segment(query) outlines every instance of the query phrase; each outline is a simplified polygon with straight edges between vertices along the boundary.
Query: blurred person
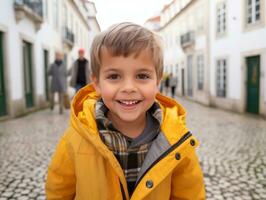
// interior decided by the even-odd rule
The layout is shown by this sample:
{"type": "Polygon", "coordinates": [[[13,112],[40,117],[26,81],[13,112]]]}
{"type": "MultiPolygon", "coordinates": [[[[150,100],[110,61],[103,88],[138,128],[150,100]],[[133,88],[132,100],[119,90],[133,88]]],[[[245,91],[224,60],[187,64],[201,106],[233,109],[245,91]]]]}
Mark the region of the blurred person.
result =
{"type": "Polygon", "coordinates": [[[78,90],[86,85],[90,82],[90,69],[89,62],[84,56],[85,52],[86,51],[82,48],[78,50],[78,55],[79,55],[78,59],[74,62],[69,72],[69,75],[71,75],[70,84],[71,87],[75,88],[75,91],[78,92],[78,90]]]}
{"type": "Polygon", "coordinates": [[[48,70],[48,76],[51,76],[50,98],[50,107],[52,111],[54,108],[54,104],[55,94],[58,93],[59,105],[59,113],[62,114],[63,114],[64,108],[64,95],[66,92],[67,86],[66,82],[67,72],[66,67],[62,59],[63,58],[63,54],[60,52],[56,52],[55,55],[55,59],[54,64],[53,62],[48,70]]]}
{"type": "Polygon", "coordinates": [[[165,80],[164,81],[163,77],[160,83],[160,93],[163,93],[164,87],[165,82],[164,84],[165,80]]]}
{"type": "Polygon", "coordinates": [[[169,77],[168,73],[165,77],[164,83],[165,91],[166,95],[168,95],[169,91],[169,77]]]}
{"type": "Polygon", "coordinates": [[[185,124],[185,110],[179,103],[172,99],[158,93],[163,71],[163,53],[158,36],[144,27],[131,23],[121,23],[112,26],[94,38],[91,51],[92,73],[92,84],[86,86],[77,93],[73,100],[69,126],[58,145],[48,169],[46,185],[46,194],[47,200],[58,199],[70,199],[83,200],[87,199],[100,200],[110,199],[125,200],[151,200],[174,199],[201,200],[205,199],[205,193],[202,172],[194,149],[198,146],[198,141],[191,134],[185,124]]]}
{"type": "Polygon", "coordinates": [[[171,89],[171,97],[174,98],[175,98],[176,91],[177,81],[177,77],[172,74],[174,73],[170,73],[169,80],[169,85],[171,89]]]}

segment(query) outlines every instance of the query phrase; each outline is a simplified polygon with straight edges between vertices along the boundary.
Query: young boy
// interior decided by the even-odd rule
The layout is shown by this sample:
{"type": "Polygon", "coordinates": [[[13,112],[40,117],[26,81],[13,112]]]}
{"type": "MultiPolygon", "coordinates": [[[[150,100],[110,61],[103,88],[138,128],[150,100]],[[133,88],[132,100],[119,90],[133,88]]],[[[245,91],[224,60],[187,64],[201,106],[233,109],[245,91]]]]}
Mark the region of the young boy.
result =
{"type": "Polygon", "coordinates": [[[133,23],[122,23],[113,26],[96,36],[92,45],[91,53],[92,79],[93,83],[80,90],[73,100],[72,105],[70,124],[59,144],[49,167],[46,185],[47,200],[57,199],[102,200],[108,199],[113,200],[154,200],[177,199],[198,200],[205,199],[205,193],[202,173],[195,152],[195,148],[198,144],[197,140],[192,136],[185,125],[185,109],[175,101],[158,93],[158,89],[163,71],[163,52],[156,35],[147,29],[133,23]]]}

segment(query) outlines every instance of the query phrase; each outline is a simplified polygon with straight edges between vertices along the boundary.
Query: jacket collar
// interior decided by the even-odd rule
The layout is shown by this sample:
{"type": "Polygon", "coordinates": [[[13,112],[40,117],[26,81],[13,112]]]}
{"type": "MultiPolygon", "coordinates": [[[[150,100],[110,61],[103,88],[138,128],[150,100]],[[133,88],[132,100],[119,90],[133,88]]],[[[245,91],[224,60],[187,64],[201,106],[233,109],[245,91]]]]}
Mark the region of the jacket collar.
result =
{"type": "MultiPolygon", "coordinates": [[[[95,121],[94,111],[95,103],[100,97],[96,92],[92,84],[90,84],[80,90],[74,98],[71,104],[71,123],[73,127],[79,129],[78,124],[82,124],[88,127],[90,134],[94,135],[98,135],[97,125],[95,121]]],[[[159,93],[156,96],[156,100],[159,104],[162,110],[163,116],[162,126],[161,128],[170,144],[173,144],[187,132],[189,131],[186,127],[185,120],[186,113],[184,108],[176,101],[159,93]],[[173,130],[177,130],[175,132],[173,135],[173,130]]]]}

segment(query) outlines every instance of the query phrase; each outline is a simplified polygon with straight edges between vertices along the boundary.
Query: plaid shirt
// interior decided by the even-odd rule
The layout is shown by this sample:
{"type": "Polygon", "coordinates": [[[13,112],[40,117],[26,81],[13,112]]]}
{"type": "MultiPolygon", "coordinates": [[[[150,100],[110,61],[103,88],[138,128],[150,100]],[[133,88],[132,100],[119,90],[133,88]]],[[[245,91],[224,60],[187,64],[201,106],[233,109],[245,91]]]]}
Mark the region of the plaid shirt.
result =
{"type": "Polygon", "coordinates": [[[136,181],[140,170],[143,163],[146,155],[153,141],[157,136],[160,131],[160,126],[162,119],[162,113],[160,107],[157,103],[154,103],[147,113],[147,121],[146,126],[142,134],[136,138],[130,138],[124,135],[120,132],[113,126],[111,121],[106,117],[107,115],[108,109],[105,105],[102,100],[98,100],[96,104],[95,112],[97,125],[102,140],[105,144],[113,153],[119,162],[124,172],[127,181],[129,194],[131,196],[134,190],[136,181]]]}

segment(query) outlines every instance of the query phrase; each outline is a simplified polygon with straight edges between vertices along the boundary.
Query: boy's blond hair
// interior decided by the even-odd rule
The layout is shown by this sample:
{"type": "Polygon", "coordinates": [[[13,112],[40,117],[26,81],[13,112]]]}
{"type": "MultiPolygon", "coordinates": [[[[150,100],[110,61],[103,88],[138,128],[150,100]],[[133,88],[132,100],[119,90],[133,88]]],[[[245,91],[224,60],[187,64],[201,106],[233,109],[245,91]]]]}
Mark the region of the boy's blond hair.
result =
{"type": "Polygon", "coordinates": [[[153,63],[155,67],[157,78],[161,79],[163,72],[163,53],[160,37],[148,29],[134,23],[124,22],[112,26],[105,31],[97,35],[94,39],[91,48],[91,64],[92,74],[98,78],[102,59],[101,56],[102,51],[104,48],[113,56],[122,56],[127,57],[133,54],[136,58],[141,51],[146,49],[150,52],[153,63]]]}

